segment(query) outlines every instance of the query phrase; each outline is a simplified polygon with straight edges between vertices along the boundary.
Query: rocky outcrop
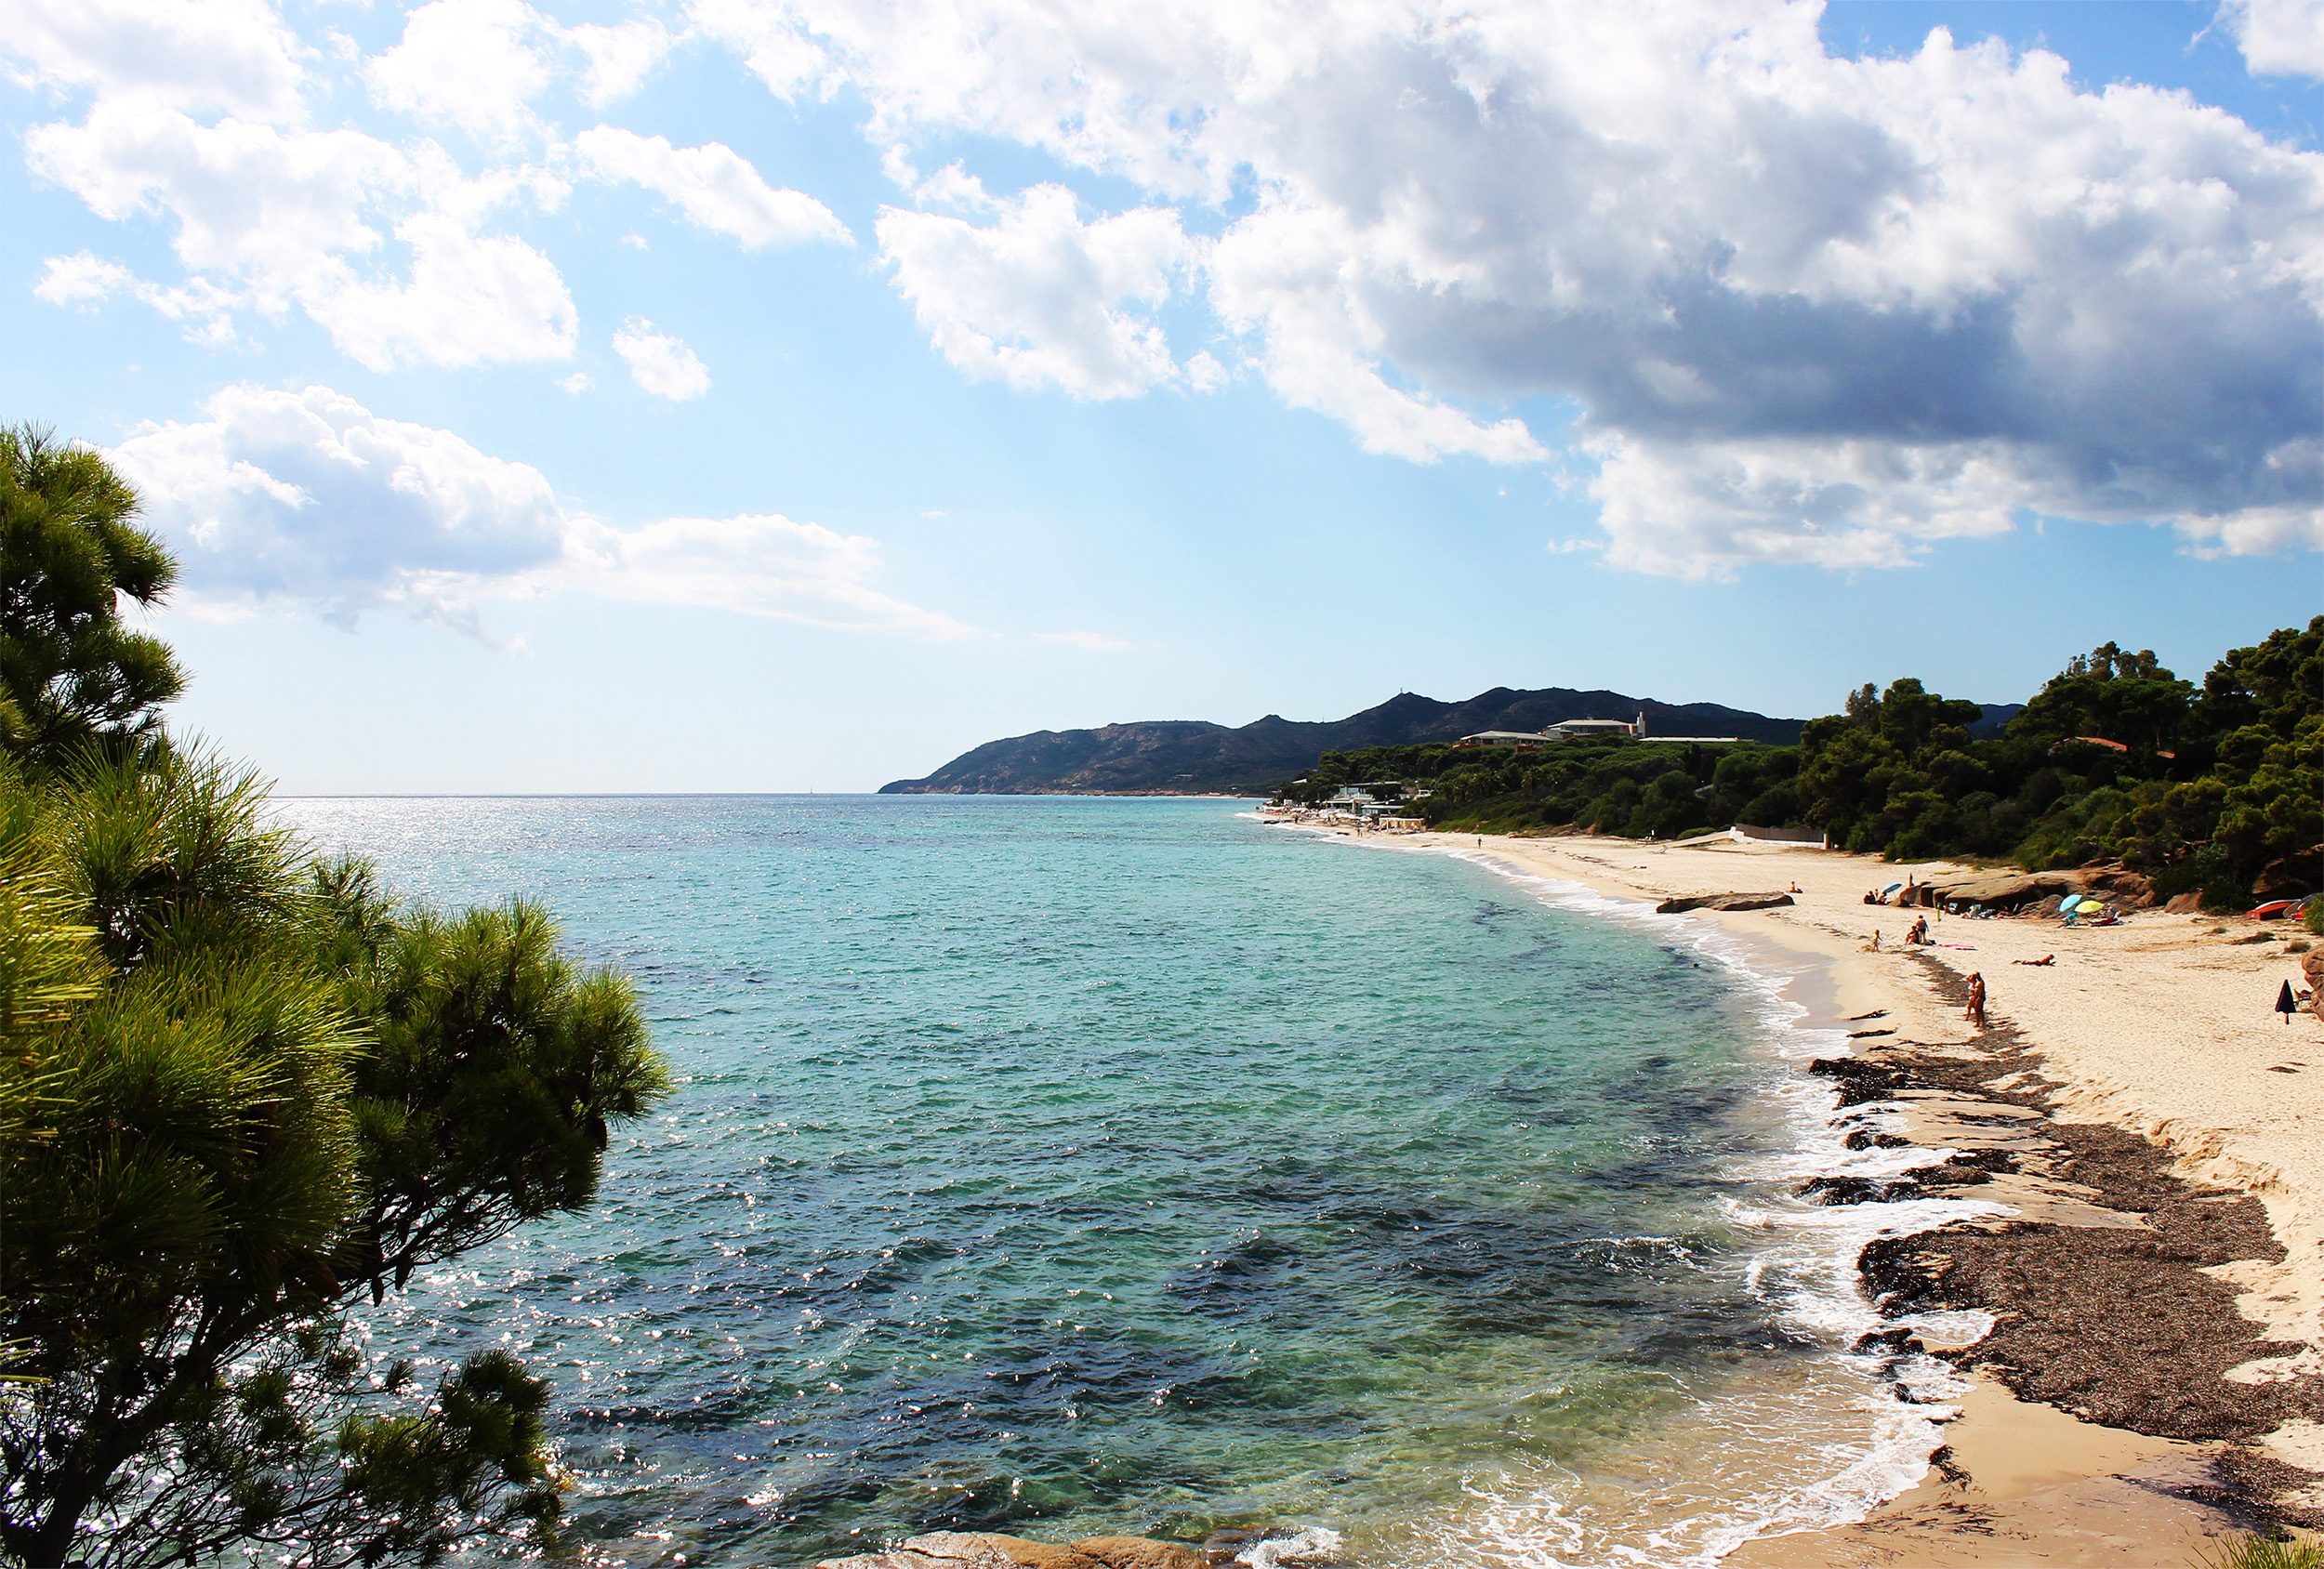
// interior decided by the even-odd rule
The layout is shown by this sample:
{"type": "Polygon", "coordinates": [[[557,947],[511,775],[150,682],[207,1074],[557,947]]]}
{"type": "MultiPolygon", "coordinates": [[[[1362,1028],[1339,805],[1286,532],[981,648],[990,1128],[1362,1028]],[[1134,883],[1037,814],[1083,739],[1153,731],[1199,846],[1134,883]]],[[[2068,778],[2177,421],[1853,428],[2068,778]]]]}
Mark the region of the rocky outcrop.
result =
{"type": "Polygon", "coordinates": [[[1317,1569],[1342,1562],[1338,1534],[1322,1527],[1299,1532],[1279,1524],[1214,1529],[1199,1549],[1179,1542],[1131,1536],[1090,1537],[1061,1545],[995,1533],[937,1532],[909,1538],[896,1548],[820,1562],[815,1569],[1227,1569],[1254,1563],[1272,1569],[1317,1569]]]}
{"type": "Polygon", "coordinates": [[[1787,892],[1731,892],[1719,894],[1676,897],[1665,900],[1656,906],[1657,913],[1680,913],[1699,909],[1721,911],[1749,911],[1794,904],[1794,898],[1787,892]]]}
{"type": "Polygon", "coordinates": [[[2252,883],[2251,893],[2256,903],[2298,897],[2317,891],[2324,883],[2324,846],[2302,854],[2279,859],[2263,867],[2252,883]]]}
{"type": "Polygon", "coordinates": [[[816,1569],[1206,1569],[1205,1552],[1184,1544],[1141,1537],[1116,1536],[1089,1538],[1060,1545],[994,1533],[938,1532],[910,1538],[896,1549],[822,1562],[816,1569]]]}
{"type": "Polygon", "coordinates": [[[1898,894],[1898,903],[1935,908],[1957,903],[1976,907],[2017,911],[2040,902],[2058,900],[2068,894],[2094,893],[2120,908],[2143,908],[2154,903],[2151,884],[2146,877],[2117,863],[2093,864],[2078,869],[2038,872],[1975,873],[1934,878],[1898,894]]]}
{"type": "Polygon", "coordinates": [[[2061,871],[2035,873],[1978,873],[1938,878],[1900,892],[1897,903],[1936,908],[1955,903],[1975,907],[2014,910],[2045,899],[2054,899],[2084,890],[2085,881],[2080,873],[2061,871]]]}

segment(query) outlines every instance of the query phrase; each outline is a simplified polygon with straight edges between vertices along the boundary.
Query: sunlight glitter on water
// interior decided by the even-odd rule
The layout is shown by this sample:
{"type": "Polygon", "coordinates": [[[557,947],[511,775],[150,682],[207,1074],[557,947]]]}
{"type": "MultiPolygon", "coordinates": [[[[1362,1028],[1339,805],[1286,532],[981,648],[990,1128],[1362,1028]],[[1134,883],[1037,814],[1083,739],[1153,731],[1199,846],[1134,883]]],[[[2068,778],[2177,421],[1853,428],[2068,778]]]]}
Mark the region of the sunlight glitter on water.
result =
{"type": "Polygon", "coordinates": [[[1264,1517],[1339,1530],[1367,1564],[1683,1562],[1763,1522],[1832,1511],[1890,1484],[1932,1414],[1885,1393],[1887,1380],[1934,1378],[1845,1352],[1870,1311],[1853,1296],[1854,1218],[1790,1198],[1805,1165],[1838,1158],[1782,986],[1702,929],[1448,859],[1372,855],[1258,826],[1224,802],[684,797],[631,800],[293,800],[283,811],[320,842],[372,853],[398,886],[450,904],[521,889],[550,900],[580,953],[629,969],[683,1084],[671,1103],[615,1141],[598,1209],[537,1227],[423,1283],[374,1318],[377,1351],[441,1359],[505,1342],[553,1375],[577,1533],[603,1562],[794,1563],[931,1528],[1197,1534],[1209,1523],[1264,1517]]]}

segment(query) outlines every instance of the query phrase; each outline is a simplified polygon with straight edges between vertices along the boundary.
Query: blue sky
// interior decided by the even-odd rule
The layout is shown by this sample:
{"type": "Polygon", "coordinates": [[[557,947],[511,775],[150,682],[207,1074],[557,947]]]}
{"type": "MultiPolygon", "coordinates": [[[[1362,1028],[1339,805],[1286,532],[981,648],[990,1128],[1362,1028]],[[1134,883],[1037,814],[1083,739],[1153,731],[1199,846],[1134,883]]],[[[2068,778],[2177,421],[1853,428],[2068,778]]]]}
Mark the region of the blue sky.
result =
{"type": "Polygon", "coordinates": [[[1559,684],[1809,716],[1857,683],[1915,674],[1950,694],[2009,702],[2101,640],[2153,647],[2182,673],[2322,607],[2324,12],[2317,5],[1767,3],[1649,7],[945,4],[595,4],[6,0],[0,297],[7,412],[113,451],[187,568],[161,626],[195,676],[178,718],[300,791],[849,790],[921,772],[991,736],[1143,718],[1335,718],[1393,694],[1559,684]]]}

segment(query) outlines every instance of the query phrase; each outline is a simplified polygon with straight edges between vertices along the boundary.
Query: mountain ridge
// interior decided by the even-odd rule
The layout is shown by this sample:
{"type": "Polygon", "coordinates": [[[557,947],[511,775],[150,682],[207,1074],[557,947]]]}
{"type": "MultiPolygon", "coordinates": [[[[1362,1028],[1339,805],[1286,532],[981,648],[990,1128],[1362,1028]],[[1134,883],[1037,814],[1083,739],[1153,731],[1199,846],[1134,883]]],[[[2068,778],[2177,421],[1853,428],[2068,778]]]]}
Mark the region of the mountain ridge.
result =
{"type": "Polygon", "coordinates": [[[1406,692],[1337,721],[1292,721],[1272,713],[1237,728],[1203,720],[1147,720],[1066,731],[1045,731],[984,743],[919,779],[891,781],[880,794],[1264,795],[1309,766],[1325,751],[1452,740],[1487,729],[1535,731],[1566,719],[1646,718],[1648,734],[1734,735],[1772,745],[1793,745],[1802,723],[1710,704],[1673,705],[1607,692],[1557,688],[1525,690],[1499,686],[1454,704],[1406,692]]]}

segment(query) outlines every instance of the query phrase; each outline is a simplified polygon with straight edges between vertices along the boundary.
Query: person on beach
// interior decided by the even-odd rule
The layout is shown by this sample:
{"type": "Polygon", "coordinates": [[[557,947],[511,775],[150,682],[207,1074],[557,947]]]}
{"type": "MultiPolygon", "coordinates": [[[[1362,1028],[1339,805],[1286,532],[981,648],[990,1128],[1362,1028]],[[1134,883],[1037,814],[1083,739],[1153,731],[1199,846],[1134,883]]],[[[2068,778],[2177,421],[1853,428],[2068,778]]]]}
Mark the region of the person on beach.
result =
{"type": "Polygon", "coordinates": [[[1986,1014],[1987,990],[1981,972],[1973,972],[1968,981],[1968,995],[1964,1017],[1981,1032],[1987,1028],[1986,1014]]]}
{"type": "Polygon", "coordinates": [[[2288,1026],[2293,1013],[2298,1010],[2298,1004],[2290,982],[2286,981],[2282,984],[2277,1000],[2274,1006],[2283,1023],[2288,1026]]]}
{"type": "Polygon", "coordinates": [[[1908,943],[1924,945],[1929,944],[1931,941],[1928,935],[1928,923],[1925,916],[1918,918],[1908,930],[1906,940],[1908,943]]]}
{"type": "Polygon", "coordinates": [[[1869,950],[1873,952],[1882,952],[1882,934],[1879,929],[1875,929],[1872,934],[1869,950]]]}
{"type": "Polygon", "coordinates": [[[2054,955],[2046,955],[2039,959],[2016,959],[2010,961],[2014,964],[2031,967],[2049,967],[2054,963],[2054,955]]]}

